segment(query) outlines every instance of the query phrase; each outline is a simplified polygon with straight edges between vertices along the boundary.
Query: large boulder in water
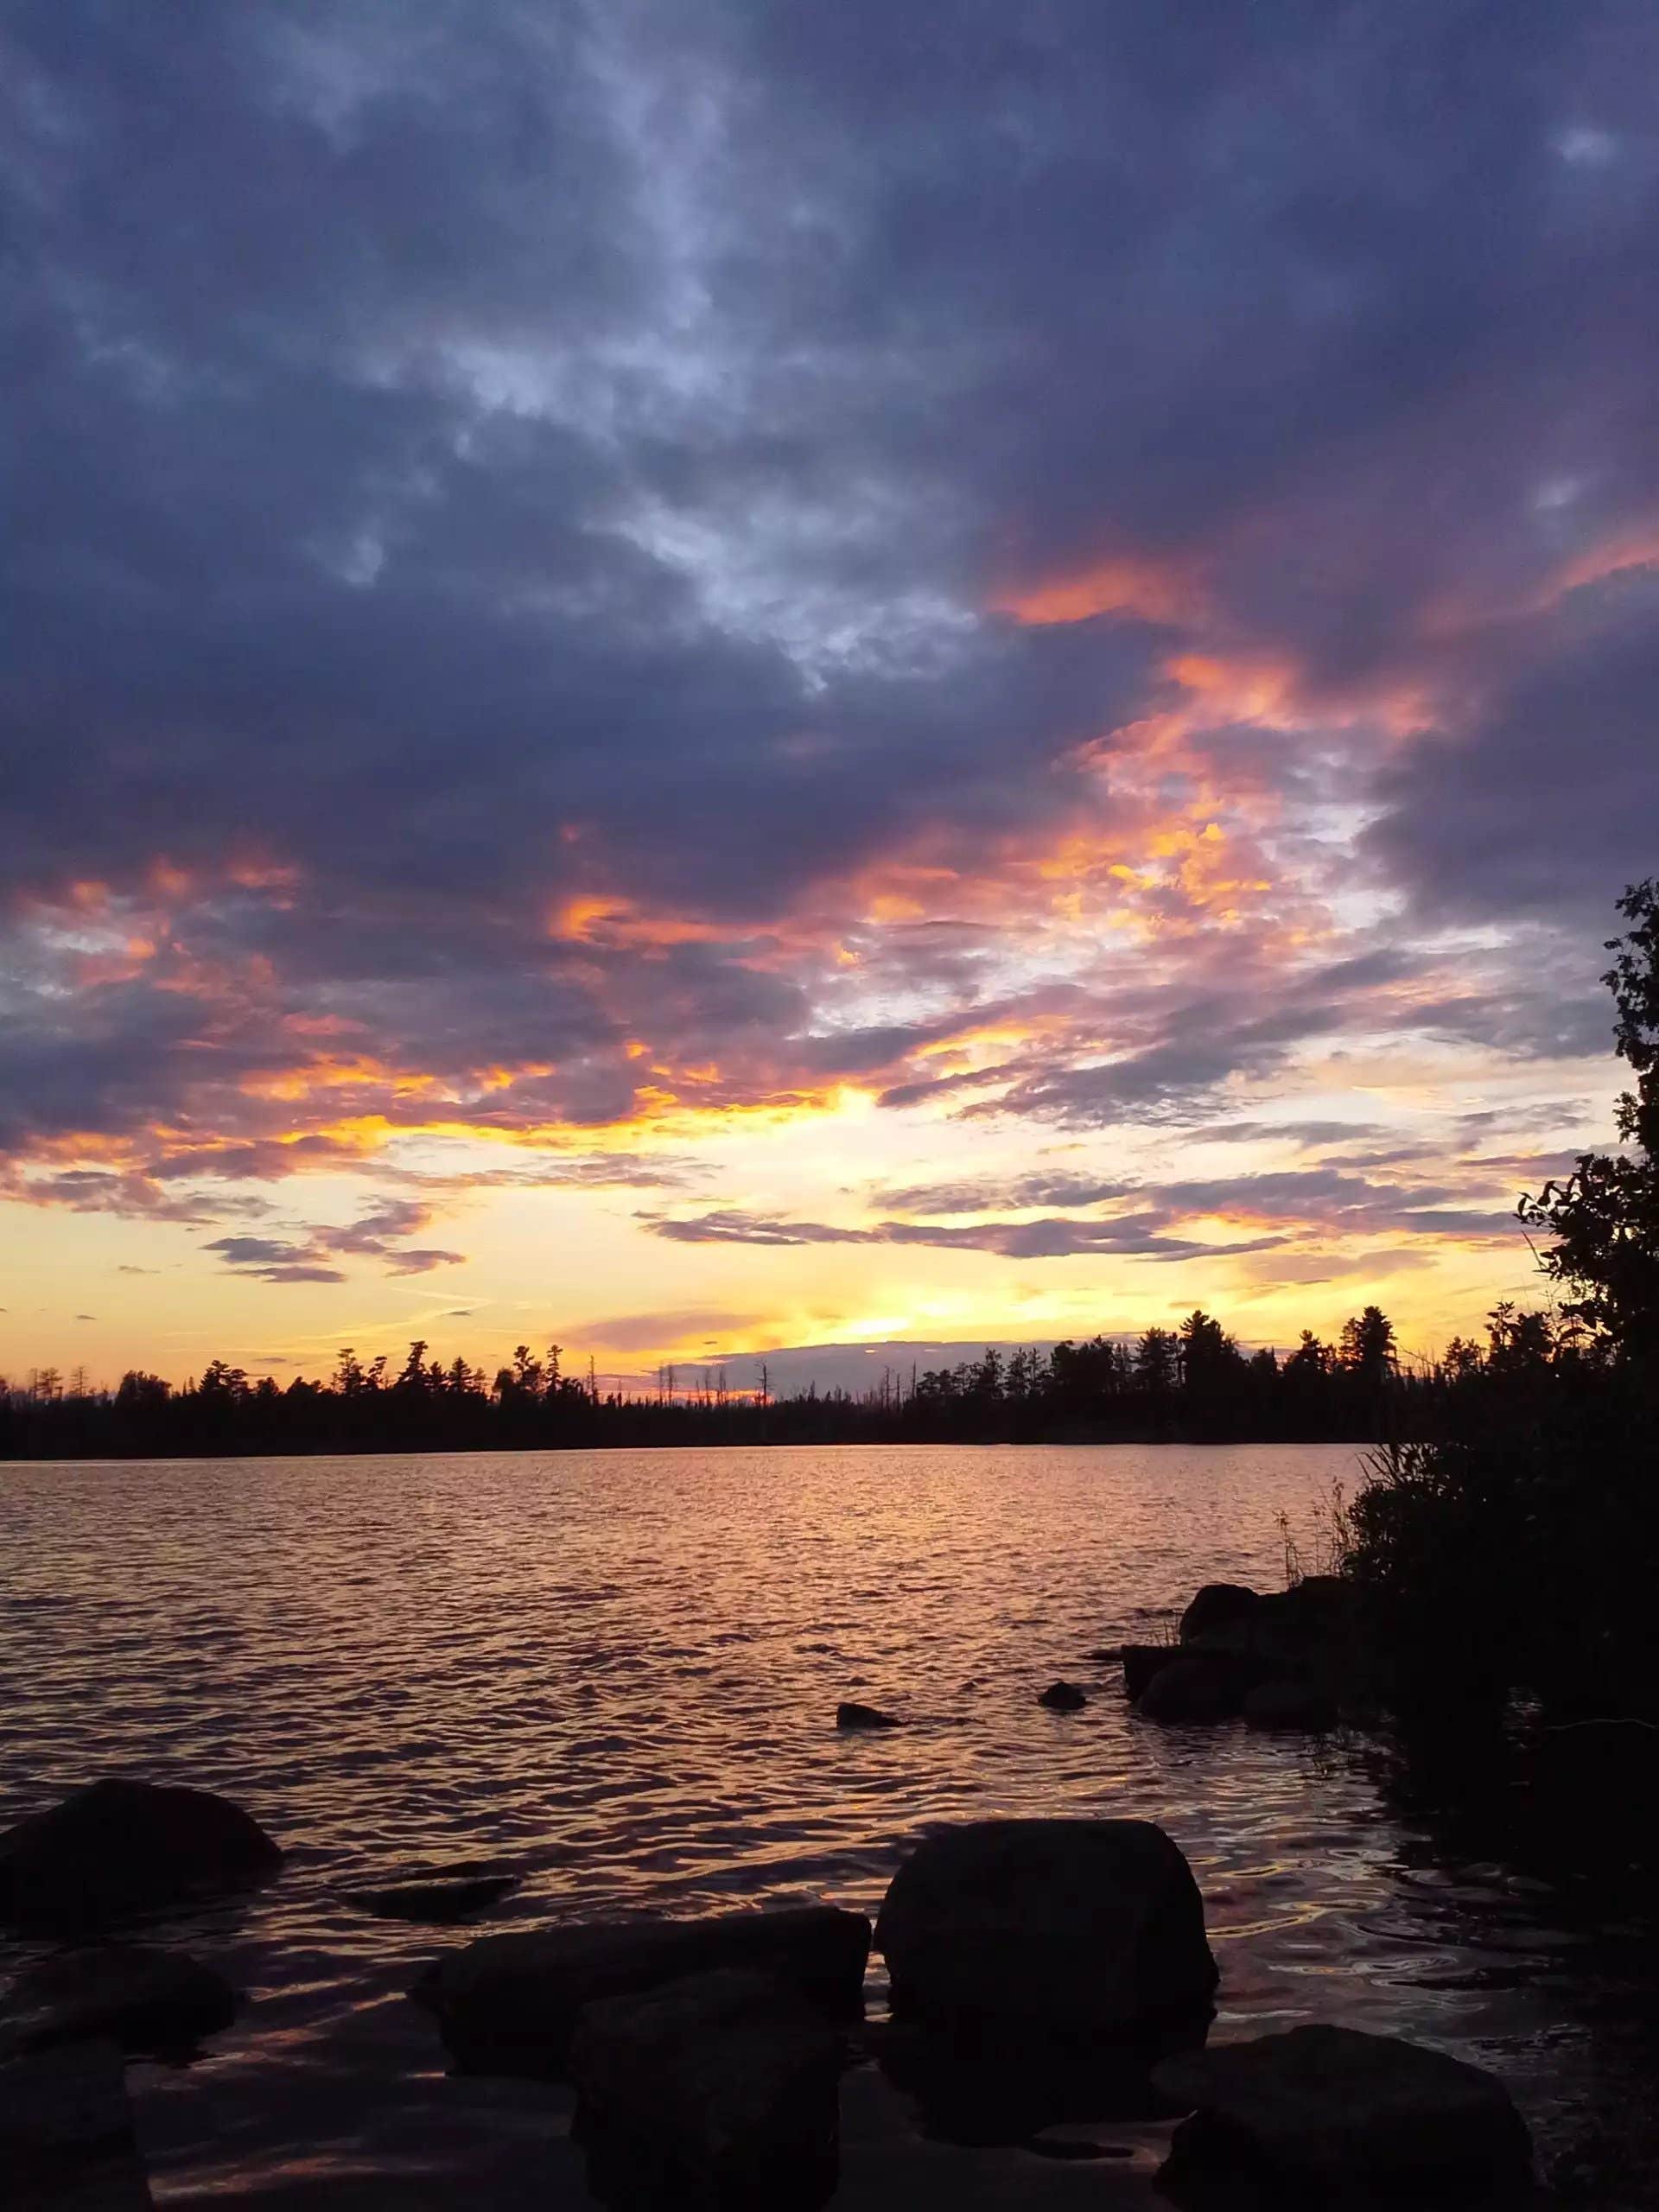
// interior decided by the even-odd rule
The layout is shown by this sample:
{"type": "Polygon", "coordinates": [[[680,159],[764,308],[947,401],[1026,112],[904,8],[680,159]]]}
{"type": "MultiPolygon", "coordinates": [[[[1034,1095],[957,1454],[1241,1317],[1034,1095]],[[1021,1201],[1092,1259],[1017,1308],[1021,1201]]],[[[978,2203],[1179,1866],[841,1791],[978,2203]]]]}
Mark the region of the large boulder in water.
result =
{"type": "Polygon", "coordinates": [[[232,2024],[238,2008],[238,1993],[219,1973],[188,1955],[147,1946],[111,1944],[54,1956],[24,1970],[11,1985],[0,2013],[0,2049],[23,2051],[82,2039],[108,2037],[127,2050],[168,2056],[189,2054],[204,2037],[232,2024]]]}
{"type": "Polygon", "coordinates": [[[874,1940],[888,1961],[894,2017],[952,2032],[989,2026],[1003,2036],[1129,2038],[1207,2013],[1218,1974],[1205,1938],[1202,1899],[1181,1851],[1160,1828],[1138,1821],[997,1820],[945,1828],[925,1840],[898,1871],[881,1909],[874,1940]]]}
{"type": "Polygon", "coordinates": [[[1125,1695],[1132,1702],[1138,1701],[1154,1676],[1180,1656],[1179,1647],[1170,1643],[1148,1645],[1124,1645],[1119,1654],[1122,1667],[1125,1695]]]}
{"type": "Polygon", "coordinates": [[[110,1778],[80,1789],[58,1804],[0,1834],[0,1924],[73,1933],[90,1933],[129,1915],[187,1903],[196,1897],[248,1887],[270,1874],[281,1862],[282,1850],[251,1816],[233,1803],[207,1791],[110,1778]]]}
{"type": "Polygon", "coordinates": [[[1252,1675],[1230,1655],[1194,1649],[1179,1652],[1169,1665],[1155,1672],[1137,1702],[1135,1710],[1146,1718],[1169,1724],[1210,1723],[1236,1718],[1242,1710],[1252,1675]]]}
{"type": "Polygon", "coordinates": [[[839,2076],[844,2056],[842,2038],[797,1992],[772,1976],[728,1970],[696,1975],[586,2006],[571,2040],[569,2065],[580,2094],[574,2129],[586,2149],[591,2186],[602,2202],[676,2212],[695,2207],[741,2212],[813,2212],[834,2193],[838,2169],[839,2076]]]}
{"type": "Polygon", "coordinates": [[[729,1967],[771,1974],[830,2019],[855,2019],[861,2014],[863,1976],[870,1942],[870,1923],[861,1915],[814,1905],[770,1911],[747,1911],[686,1922],[645,1918],[557,1927],[486,1936],[446,1956],[427,1971],[410,1993],[435,2013],[446,2048],[462,2070],[545,2077],[563,2072],[578,2015],[591,2002],[639,1993],[694,1974],[729,1967]]]}
{"type": "Polygon", "coordinates": [[[1258,1593],[1248,1586],[1223,1583],[1203,1586],[1181,1615],[1179,1628],[1179,1639],[1183,1643],[1252,1619],[1261,1602],[1258,1593]]]}
{"type": "Polygon", "coordinates": [[[1527,2130],[1503,2087],[1493,2076],[1445,2054],[1399,2040],[1322,2024],[1172,2058],[1154,2069],[1159,2092],[1194,2113],[1175,2133],[1166,2176],[1176,2185],[1251,2173],[1284,2187],[1332,2193],[1397,2190],[1389,2202],[1415,2202],[1417,2194],[1452,2189],[1465,2203],[1525,2180],[1532,2157],[1527,2130]]]}

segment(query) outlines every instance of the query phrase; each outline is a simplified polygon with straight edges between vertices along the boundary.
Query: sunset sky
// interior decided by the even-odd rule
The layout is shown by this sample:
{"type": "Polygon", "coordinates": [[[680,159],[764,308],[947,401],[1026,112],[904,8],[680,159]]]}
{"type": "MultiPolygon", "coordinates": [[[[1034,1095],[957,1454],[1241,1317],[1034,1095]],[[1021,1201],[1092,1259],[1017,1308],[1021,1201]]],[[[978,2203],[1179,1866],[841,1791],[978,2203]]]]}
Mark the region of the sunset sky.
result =
{"type": "Polygon", "coordinates": [[[1540,1297],[1515,1198],[1612,1131],[1611,1006],[1598,982],[1618,891],[1659,868],[1659,14],[1649,0],[1186,5],[1160,0],[318,0],[193,8],[13,0],[0,27],[6,470],[0,658],[0,1366],[194,1373],[215,1353],[281,1376],[427,1339],[492,1364],[522,1338],[610,1373],[806,1344],[1039,1338],[1166,1324],[1201,1301],[1252,1345],[1382,1302],[1408,1350],[1432,1351],[1503,1297],[1540,1297]]]}

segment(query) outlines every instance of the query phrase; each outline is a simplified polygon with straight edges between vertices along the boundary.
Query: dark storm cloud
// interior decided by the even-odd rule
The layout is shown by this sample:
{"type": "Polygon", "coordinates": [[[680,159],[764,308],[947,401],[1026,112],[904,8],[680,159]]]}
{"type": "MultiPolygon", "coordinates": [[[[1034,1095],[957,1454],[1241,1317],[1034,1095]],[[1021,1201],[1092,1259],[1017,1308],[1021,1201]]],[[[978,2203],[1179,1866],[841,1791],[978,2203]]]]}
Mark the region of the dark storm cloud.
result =
{"type": "Polygon", "coordinates": [[[982,1251],[1016,1259],[1058,1258],[1089,1254],[1115,1254],[1140,1259],[1176,1261],[1204,1256],[1224,1256],[1274,1249],[1284,1240],[1274,1236],[1229,1244],[1186,1239],[1162,1233],[1168,1214],[1160,1208],[1110,1221],[1083,1221],[1054,1217],[1027,1223],[953,1228],[887,1220],[867,1228],[850,1228],[721,1210],[691,1219],[652,1221],[652,1232],[672,1242],[788,1247],[834,1243],[880,1244],[982,1251]]]}
{"type": "Polygon", "coordinates": [[[430,1209],[421,1202],[393,1199],[378,1202],[350,1224],[311,1226],[283,1236],[233,1235],[213,1240],[202,1248],[218,1256],[228,1268],[275,1282],[301,1283],[341,1282],[348,1276],[332,1263],[337,1258],[375,1258],[383,1262],[388,1273],[399,1275],[424,1274],[442,1266],[461,1263],[465,1255],[454,1250],[410,1245],[402,1241],[423,1230],[432,1217],[430,1209]]]}
{"type": "MultiPolygon", "coordinates": [[[[1369,835],[1371,848],[1395,879],[1408,884],[1425,913],[1467,920],[1497,913],[1548,917],[1570,912],[1581,920],[1584,996],[1589,999],[1612,893],[1659,866],[1659,572],[1624,580],[1611,624],[1584,635],[1570,614],[1557,622],[1558,652],[1540,664],[1535,642],[1498,685],[1465,741],[1428,746],[1379,774],[1374,793],[1385,810],[1369,835]]],[[[1595,1007],[1595,1043],[1611,1031],[1605,999],[1595,1007]]]]}
{"type": "MultiPolygon", "coordinates": [[[[1356,886],[1434,920],[1572,927],[1656,857],[1655,613],[1639,531],[1659,511],[1652,10],[1620,0],[1475,10],[1110,3],[797,6],[349,0],[192,12],[23,0],[0,30],[8,379],[0,890],[22,934],[78,882],[167,907],[168,940],[124,980],[22,975],[0,1052],[0,1153],[166,1128],[175,1176],[223,1139],[221,1174],[264,1177],[327,1154],[272,1149],[268,1077],[333,1050],[365,1070],[327,1091],[340,1115],[418,1116],[393,1078],[414,1071],[488,1127],[606,1122],[632,1112],[652,1061],[701,1067],[714,1105],[871,1071],[917,1049],[926,1020],[818,1026],[823,949],[759,941],[827,883],[923,849],[945,883],[994,879],[1006,851],[1128,806],[1109,740],[1086,791],[1065,760],[1172,696],[1171,654],[1274,664],[1290,721],[1255,739],[1217,687],[1206,759],[1297,798],[1310,787],[1299,733],[1320,726],[1325,792],[1376,811],[1356,886]],[[1027,628],[984,606],[1110,556],[1150,576],[1102,620],[1027,628]],[[627,924],[558,920],[583,893],[650,909],[627,924]],[[675,942],[663,917],[716,932],[675,942]]],[[[1295,991],[1232,982],[1221,950],[1215,998],[1184,988],[1126,1048],[1058,1038],[1008,1063],[1003,1109],[1087,1127],[1200,1112],[1230,1078],[1264,1077],[1390,987],[1387,958],[1295,991]]],[[[1530,1058],[1598,1048],[1592,997],[1530,953],[1509,981],[1425,1007],[1427,1028],[1530,1058]]],[[[975,995],[972,922],[894,941],[893,980],[975,995]]],[[[980,1077],[900,1069],[888,1103],[947,1096],[980,1077]]],[[[404,1266],[447,1258],[393,1237],[404,1266]]]]}
{"type": "MultiPolygon", "coordinates": [[[[1400,1233],[1488,1241],[1513,1236],[1517,1173],[1538,1181],[1547,1163],[1529,1156],[1518,1160],[1478,1160],[1454,1166],[1442,1159],[1440,1180],[1422,1173],[1387,1179],[1331,1166],[1230,1177],[1174,1179],[1147,1189],[1128,1182],[1039,1174],[999,1183],[989,1179],[877,1192],[875,1202],[919,1219],[881,1219],[860,1227],[828,1224],[721,1208],[689,1218],[646,1217],[652,1233],[674,1242],[783,1247],[830,1243],[912,1245],[987,1251],[1017,1259],[1044,1259],[1103,1252],[1154,1261],[1228,1256],[1281,1249],[1297,1236],[1370,1236],[1400,1233]],[[1052,1214],[1030,1222],[984,1222],[953,1228],[927,1217],[1022,1212],[1038,1205],[1103,1210],[1084,1217],[1052,1214]],[[1217,1218],[1271,1232],[1231,1244],[1185,1234],[1192,1225],[1217,1218]]],[[[1408,1155],[1419,1170],[1427,1169],[1431,1154],[1408,1155]]]]}
{"type": "Polygon", "coordinates": [[[874,1194],[876,1203],[910,1216],[944,1216],[990,1210],[1009,1211],[1046,1206],[1084,1207],[1126,1197],[1136,1185],[1128,1181],[1046,1171],[1023,1177],[1004,1185],[969,1181],[886,1190],[874,1194]]]}

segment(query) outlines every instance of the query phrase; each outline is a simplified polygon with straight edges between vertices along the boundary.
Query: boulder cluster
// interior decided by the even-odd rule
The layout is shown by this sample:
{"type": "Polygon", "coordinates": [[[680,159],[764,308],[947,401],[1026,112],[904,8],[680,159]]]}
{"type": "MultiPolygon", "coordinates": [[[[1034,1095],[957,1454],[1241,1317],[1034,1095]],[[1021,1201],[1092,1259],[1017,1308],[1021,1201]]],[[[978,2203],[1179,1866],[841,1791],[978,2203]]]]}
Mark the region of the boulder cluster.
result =
{"type": "MultiPolygon", "coordinates": [[[[828,2203],[837,2184],[842,2075],[869,2056],[918,2102],[929,2128],[978,2141],[1024,2141],[1059,2119],[1179,2119],[1159,2184],[1179,2202],[1471,2204],[1521,2202],[1532,2164],[1526,2129],[1499,2082],[1444,2052],[1327,2025],[1209,2046],[1218,1977],[1192,1868],[1161,1827],[1135,1819],[997,1819],[942,1827],[921,1838],[897,1869],[875,1921],[827,1904],[673,1919],[562,1923],[485,1936],[444,1953],[413,1986],[455,2070],[573,2082],[577,2134],[599,2201],[641,2212],[800,2212],[828,2203]],[[865,2022],[865,1971],[873,1948],[886,1963],[891,2018],[865,2022]]],[[[239,1996],[212,1967],[162,1945],[123,1939],[121,1924],[262,1881],[281,1866],[281,1849],[245,1812],[208,1793],[106,1781],[0,1835],[0,1924],[59,1942],[0,1998],[0,2166],[21,2177],[22,2202],[149,2203],[123,2082],[128,2055],[185,2056],[235,2020],[239,1996]]],[[[1344,1630],[1335,1597],[1306,1584],[1281,1602],[1224,1585],[1202,1591],[1182,1620],[1179,1644],[1123,1654],[1126,1683],[1143,1713],[1173,1719],[1243,1713],[1263,1725],[1307,1726],[1344,1630]]],[[[348,1898],[369,1912],[448,1923],[497,1901],[516,1878],[496,1862],[416,1868],[348,1898]]],[[[888,1717],[855,1706],[836,1716],[841,1727],[882,1727],[888,1717]]]]}
{"type": "Polygon", "coordinates": [[[1222,1583],[1202,1587],[1180,1618],[1177,1642],[1123,1647],[1121,1652],[1125,1691],[1139,1714],[1170,1725],[1244,1719],[1251,1727],[1319,1731],[1335,1726],[1363,1674],[1356,1587],[1338,1577],[1310,1576],[1280,1592],[1260,1593],[1243,1586],[1222,1583]]]}

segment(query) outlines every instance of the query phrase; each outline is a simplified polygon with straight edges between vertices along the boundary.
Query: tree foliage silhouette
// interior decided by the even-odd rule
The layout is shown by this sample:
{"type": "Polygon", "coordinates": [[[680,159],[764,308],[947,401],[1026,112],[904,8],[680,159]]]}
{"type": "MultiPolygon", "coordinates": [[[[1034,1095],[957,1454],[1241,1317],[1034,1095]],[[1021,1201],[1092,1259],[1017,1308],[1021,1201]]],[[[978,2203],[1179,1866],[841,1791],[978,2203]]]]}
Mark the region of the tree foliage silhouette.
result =
{"type": "Polygon", "coordinates": [[[1616,1050],[1636,1073],[1635,1089],[1622,1095],[1616,1110],[1620,1153],[1581,1154],[1571,1175],[1520,1201],[1521,1219],[1554,1241],[1540,1256],[1545,1271],[1571,1294],[1563,1308],[1568,1317],[1605,1340],[1618,1357],[1652,1359],[1659,1335],[1659,878],[1629,887],[1617,906],[1631,926],[1624,936],[1605,941],[1616,958],[1602,977],[1617,1005],[1616,1050]]]}

